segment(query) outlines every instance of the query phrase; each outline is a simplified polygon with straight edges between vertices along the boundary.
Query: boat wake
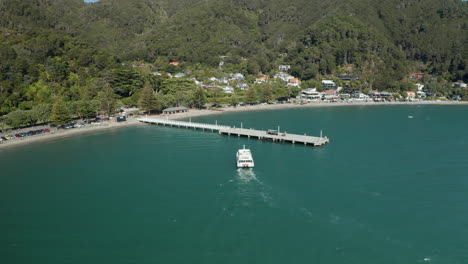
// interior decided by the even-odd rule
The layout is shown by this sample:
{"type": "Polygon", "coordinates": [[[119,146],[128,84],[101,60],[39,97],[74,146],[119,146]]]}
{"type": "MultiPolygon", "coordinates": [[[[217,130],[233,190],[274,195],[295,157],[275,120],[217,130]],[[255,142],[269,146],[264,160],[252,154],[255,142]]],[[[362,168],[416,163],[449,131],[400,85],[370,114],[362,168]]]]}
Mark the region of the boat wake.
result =
{"type": "Polygon", "coordinates": [[[242,183],[248,183],[252,181],[255,181],[260,183],[256,176],[255,171],[254,173],[253,169],[246,169],[241,168],[237,169],[237,177],[240,181],[242,183]]]}
{"type": "Polygon", "coordinates": [[[258,179],[253,169],[249,169],[239,168],[237,171],[238,193],[245,199],[252,200],[260,200],[266,203],[270,206],[273,206],[273,199],[270,194],[269,189],[263,182],[258,179]]]}

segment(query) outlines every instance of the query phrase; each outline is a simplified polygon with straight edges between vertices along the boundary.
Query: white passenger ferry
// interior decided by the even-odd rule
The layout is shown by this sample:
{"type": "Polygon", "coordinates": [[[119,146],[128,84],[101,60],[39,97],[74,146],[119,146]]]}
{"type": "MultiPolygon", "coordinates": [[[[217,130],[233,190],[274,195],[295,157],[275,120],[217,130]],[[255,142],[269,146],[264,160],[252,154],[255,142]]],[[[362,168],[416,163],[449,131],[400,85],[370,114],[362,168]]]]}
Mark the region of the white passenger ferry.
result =
{"type": "Polygon", "coordinates": [[[249,149],[245,149],[245,145],[244,144],[243,149],[238,150],[236,155],[237,161],[237,167],[240,168],[252,168],[254,167],[254,163],[252,155],[250,150],[249,149]]]}

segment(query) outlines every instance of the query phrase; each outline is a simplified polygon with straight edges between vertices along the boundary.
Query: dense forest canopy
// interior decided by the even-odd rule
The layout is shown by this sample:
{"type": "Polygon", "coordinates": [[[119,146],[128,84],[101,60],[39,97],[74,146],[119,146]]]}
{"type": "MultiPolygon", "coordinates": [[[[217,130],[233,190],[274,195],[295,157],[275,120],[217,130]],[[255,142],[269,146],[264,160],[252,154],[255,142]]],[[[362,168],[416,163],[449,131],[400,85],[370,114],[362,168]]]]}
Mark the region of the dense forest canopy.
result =
{"type": "Polygon", "coordinates": [[[457,0],[333,0],[327,1],[307,0],[101,0],[95,3],[86,3],[81,0],[0,0],[0,116],[16,110],[32,110],[36,105],[53,104],[59,97],[66,102],[92,102],[107,86],[124,104],[137,102],[139,93],[148,85],[161,92],[160,105],[170,105],[175,99],[167,86],[171,82],[148,74],[153,70],[174,73],[178,70],[195,73],[199,70],[212,69],[214,75],[223,55],[227,70],[256,75],[260,73],[273,74],[280,64],[291,64],[291,75],[307,81],[340,74],[360,74],[371,89],[395,89],[395,82],[404,82],[410,72],[423,72],[447,81],[468,81],[468,2],[457,0]],[[135,69],[132,64],[152,64],[154,68],[135,69]],[[180,61],[183,65],[176,68],[166,67],[169,61],[180,61]]]}

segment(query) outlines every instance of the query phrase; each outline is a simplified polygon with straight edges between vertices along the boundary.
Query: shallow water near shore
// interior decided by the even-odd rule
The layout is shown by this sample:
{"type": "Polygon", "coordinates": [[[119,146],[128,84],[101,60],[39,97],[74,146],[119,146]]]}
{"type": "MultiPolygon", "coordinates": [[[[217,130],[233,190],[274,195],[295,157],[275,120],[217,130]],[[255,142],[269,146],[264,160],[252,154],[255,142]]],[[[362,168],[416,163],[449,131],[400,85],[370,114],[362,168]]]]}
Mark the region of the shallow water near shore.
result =
{"type": "Polygon", "coordinates": [[[319,148],[224,136],[215,133],[156,126],[138,126],[71,137],[0,152],[0,262],[5,263],[335,263],[468,263],[468,122],[466,118],[468,106],[400,105],[396,106],[357,106],[304,108],[223,114],[197,118],[192,121],[249,127],[260,129],[277,129],[297,134],[319,135],[321,131],[332,140],[329,145],[319,148]],[[252,150],[256,167],[249,170],[235,168],[235,153],[243,144],[252,150]]]}

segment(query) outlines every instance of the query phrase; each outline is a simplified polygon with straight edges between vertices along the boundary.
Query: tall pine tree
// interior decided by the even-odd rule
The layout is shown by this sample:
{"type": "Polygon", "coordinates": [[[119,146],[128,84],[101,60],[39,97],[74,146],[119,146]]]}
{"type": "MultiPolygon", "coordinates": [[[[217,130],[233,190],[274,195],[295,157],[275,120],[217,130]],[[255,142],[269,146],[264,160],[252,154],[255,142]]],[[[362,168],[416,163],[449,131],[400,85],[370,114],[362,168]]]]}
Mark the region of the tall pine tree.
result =
{"type": "Polygon", "coordinates": [[[50,120],[52,124],[57,125],[63,125],[68,123],[72,121],[72,117],[67,107],[62,98],[59,98],[53,106],[51,115],[50,120]]]}

